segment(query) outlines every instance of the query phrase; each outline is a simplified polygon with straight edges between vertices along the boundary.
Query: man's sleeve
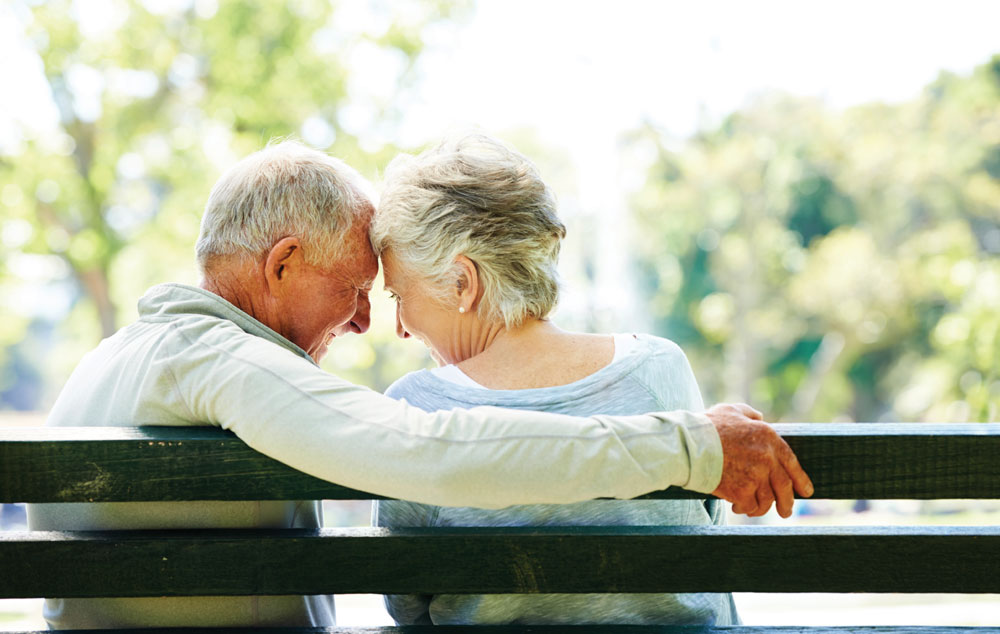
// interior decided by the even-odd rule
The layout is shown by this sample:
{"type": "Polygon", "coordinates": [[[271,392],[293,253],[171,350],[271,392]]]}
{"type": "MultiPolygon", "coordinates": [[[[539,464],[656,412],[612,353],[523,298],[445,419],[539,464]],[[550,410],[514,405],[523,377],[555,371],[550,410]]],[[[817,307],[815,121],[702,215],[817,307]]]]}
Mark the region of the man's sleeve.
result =
{"type": "Polygon", "coordinates": [[[249,335],[232,345],[219,346],[196,339],[168,361],[182,400],[192,419],[232,430],[252,448],[313,476],[371,493],[436,505],[499,508],[515,504],[566,503],[601,497],[630,498],[673,485],[708,493],[721,481],[722,445],[712,423],[703,415],[682,411],[633,416],[599,416],[584,418],[485,407],[429,413],[335,377],[306,360],[249,335]]]}

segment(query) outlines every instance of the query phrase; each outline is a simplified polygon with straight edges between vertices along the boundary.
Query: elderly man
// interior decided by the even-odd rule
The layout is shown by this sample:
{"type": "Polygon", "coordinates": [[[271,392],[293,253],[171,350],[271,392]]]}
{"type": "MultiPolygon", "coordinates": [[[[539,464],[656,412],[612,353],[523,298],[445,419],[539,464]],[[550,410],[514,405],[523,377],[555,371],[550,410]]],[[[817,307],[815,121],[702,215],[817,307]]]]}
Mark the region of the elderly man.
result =
{"type": "MultiPolygon", "coordinates": [[[[271,146],[241,161],[217,182],[206,207],[196,253],[204,278],[199,288],[173,284],[154,287],[139,301],[139,319],[106,340],[80,362],[51,411],[49,425],[216,425],[233,431],[252,448],[315,476],[373,493],[439,505],[497,508],[513,504],[564,503],[599,497],[628,498],[673,485],[733,500],[736,511],[762,515],[776,501],[782,515],[790,514],[794,487],[800,494],[811,495],[811,484],[785,443],[747,406],[717,406],[704,415],[684,412],[590,419],[488,408],[427,413],[326,373],[317,366],[334,337],[368,330],[369,294],[378,266],[367,236],[373,208],[363,179],[343,163],[292,141],[271,146]]],[[[335,621],[331,596],[110,599],[48,599],[45,616],[55,628],[183,626],[330,625],[335,621]]],[[[33,505],[29,524],[36,529],[107,529],[197,527],[317,527],[321,521],[318,503],[310,502],[214,502],[33,505]]]]}

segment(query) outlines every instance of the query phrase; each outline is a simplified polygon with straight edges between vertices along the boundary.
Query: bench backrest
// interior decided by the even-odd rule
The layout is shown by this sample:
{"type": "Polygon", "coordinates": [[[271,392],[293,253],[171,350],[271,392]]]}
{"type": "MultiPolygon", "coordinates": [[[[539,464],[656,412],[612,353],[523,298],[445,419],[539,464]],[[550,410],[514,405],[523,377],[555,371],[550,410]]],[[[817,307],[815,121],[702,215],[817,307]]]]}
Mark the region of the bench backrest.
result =
{"type": "MultiPolygon", "coordinates": [[[[849,527],[733,526],[729,527],[623,527],[415,529],[217,530],[0,533],[0,597],[175,596],[262,594],[379,593],[687,592],[692,591],[813,592],[917,592],[1000,593],[1000,527],[849,527]]],[[[373,499],[377,496],[340,487],[300,473],[251,450],[232,434],[213,428],[145,428],[0,428],[0,502],[74,502],[297,499],[373,499]]],[[[861,499],[1000,498],[1000,424],[777,424],[815,483],[815,499],[861,499]]],[[[647,496],[659,498],[693,497],[689,492],[671,489],[647,496]]]]}

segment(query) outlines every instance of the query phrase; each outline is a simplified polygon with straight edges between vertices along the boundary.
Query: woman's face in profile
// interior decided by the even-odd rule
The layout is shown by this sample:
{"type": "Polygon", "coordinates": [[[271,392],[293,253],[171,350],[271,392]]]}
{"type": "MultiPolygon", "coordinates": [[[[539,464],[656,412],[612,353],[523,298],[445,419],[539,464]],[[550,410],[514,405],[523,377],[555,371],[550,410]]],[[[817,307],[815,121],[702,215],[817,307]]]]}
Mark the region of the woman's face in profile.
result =
{"type": "Polygon", "coordinates": [[[455,352],[458,348],[456,338],[459,315],[457,305],[451,309],[444,305],[428,281],[419,277],[394,257],[391,250],[382,252],[382,261],[385,289],[389,291],[396,303],[396,334],[403,339],[414,337],[422,341],[430,350],[432,356],[440,366],[462,361],[455,352]]]}

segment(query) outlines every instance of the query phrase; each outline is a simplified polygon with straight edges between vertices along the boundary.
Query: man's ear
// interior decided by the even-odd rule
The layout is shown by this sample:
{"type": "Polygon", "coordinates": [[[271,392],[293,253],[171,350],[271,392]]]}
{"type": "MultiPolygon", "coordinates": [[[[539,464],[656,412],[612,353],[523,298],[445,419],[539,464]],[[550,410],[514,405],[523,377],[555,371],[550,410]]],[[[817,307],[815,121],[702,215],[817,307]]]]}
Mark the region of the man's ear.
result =
{"type": "Polygon", "coordinates": [[[455,260],[455,265],[458,275],[455,291],[459,309],[466,313],[472,313],[478,305],[481,288],[477,267],[474,261],[464,255],[458,255],[455,260]]]}
{"type": "Polygon", "coordinates": [[[267,253],[264,264],[264,276],[268,290],[272,295],[278,294],[290,277],[300,273],[305,264],[303,249],[299,238],[293,236],[284,238],[275,243],[267,253]]]}

